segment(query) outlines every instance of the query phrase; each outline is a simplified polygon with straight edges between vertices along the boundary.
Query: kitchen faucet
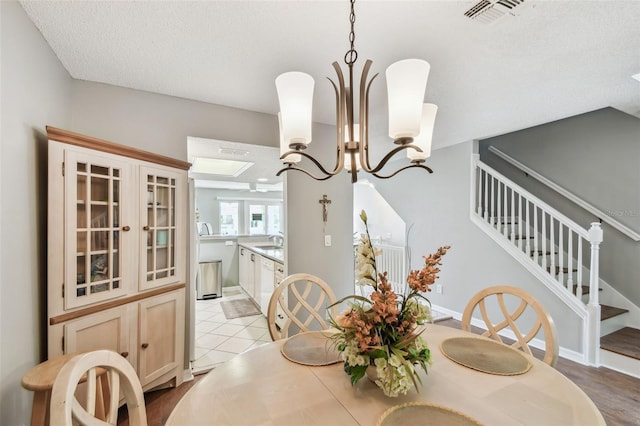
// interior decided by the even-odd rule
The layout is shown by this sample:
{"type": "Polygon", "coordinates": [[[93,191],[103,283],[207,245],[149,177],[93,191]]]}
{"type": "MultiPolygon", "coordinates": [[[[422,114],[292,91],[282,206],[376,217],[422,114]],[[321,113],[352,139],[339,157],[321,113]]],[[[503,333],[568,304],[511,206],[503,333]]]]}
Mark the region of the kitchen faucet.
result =
{"type": "Polygon", "coordinates": [[[284,240],[283,233],[279,231],[277,232],[281,235],[274,235],[270,236],[271,241],[272,239],[273,245],[275,245],[281,247],[283,247],[284,243],[284,240]]]}

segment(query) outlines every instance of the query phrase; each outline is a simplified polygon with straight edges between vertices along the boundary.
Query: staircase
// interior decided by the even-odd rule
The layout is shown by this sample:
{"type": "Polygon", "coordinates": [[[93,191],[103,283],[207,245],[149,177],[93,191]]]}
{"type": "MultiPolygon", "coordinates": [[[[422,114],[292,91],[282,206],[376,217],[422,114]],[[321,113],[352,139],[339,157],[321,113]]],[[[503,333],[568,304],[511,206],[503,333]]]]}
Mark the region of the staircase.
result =
{"type": "Polygon", "coordinates": [[[626,326],[624,317],[630,311],[625,308],[606,305],[599,302],[599,294],[604,286],[611,287],[599,278],[599,247],[602,240],[602,230],[599,223],[592,223],[588,230],[573,221],[479,160],[479,156],[474,153],[472,163],[471,220],[540,280],[582,320],[582,359],[576,359],[585,364],[597,366],[601,365],[601,356],[609,365],[616,356],[629,357],[623,363],[632,367],[620,367],[621,371],[640,377],[640,329],[626,326]]]}

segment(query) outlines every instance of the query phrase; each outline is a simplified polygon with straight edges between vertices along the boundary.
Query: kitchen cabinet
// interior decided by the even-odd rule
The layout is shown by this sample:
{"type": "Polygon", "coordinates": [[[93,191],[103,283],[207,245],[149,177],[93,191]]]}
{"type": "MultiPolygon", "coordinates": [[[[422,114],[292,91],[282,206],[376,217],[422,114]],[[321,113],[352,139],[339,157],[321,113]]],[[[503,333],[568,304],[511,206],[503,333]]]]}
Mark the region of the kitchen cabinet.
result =
{"type": "MultiPolygon", "coordinates": [[[[284,267],[283,263],[275,262],[274,267],[274,273],[273,290],[277,287],[284,278],[284,267]]],[[[281,330],[284,325],[286,318],[285,314],[280,304],[276,304],[276,314],[275,323],[281,330]]],[[[288,307],[288,293],[283,291],[282,296],[284,299],[284,305],[288,307]]]]}
{"type": "Polygon", "coordinates": [[[243,247],[239,247],[239,274],[238,272],[239,280],[239,285],[248,293],[249,280],[253,280],[252,266],[251,257],[251,251],[243,247]]]}
{"type": "Polygon", "coordinates": [[[239,245],[239,269],[238,273],[240,285],[243,289],[256,303],[260,308],[262,312],[266,315],[269,301],[274,288],[274,282],[276,275],[278,264],[280,269],[280,280],[284,270],[282,261],[283,249],[280,247],[275,247],[271,245],[261,245],[258,243],[254,245],[239,245]]]}
{"type": "Polygon", "coordinates": [[[113,349],[128,360],[137,371],[145,390],[170,381],[177,385],[182,382],[184,363],[186,252],[186,173],[189,163],[47,126],[49,139],[48,160],[48,242],[47,300],[48,312],[48,354],[50,358],[70,352],[100,349],[113,349]]]}
{"type": "Polygon", "coordinates": [[[240,285],[246,293],[258,303],[260,291],[260,270],[262,257],[258,254],[244,247],[240,247],[239,249],[241,253],[239,264],[239,277],[240,285]]]}

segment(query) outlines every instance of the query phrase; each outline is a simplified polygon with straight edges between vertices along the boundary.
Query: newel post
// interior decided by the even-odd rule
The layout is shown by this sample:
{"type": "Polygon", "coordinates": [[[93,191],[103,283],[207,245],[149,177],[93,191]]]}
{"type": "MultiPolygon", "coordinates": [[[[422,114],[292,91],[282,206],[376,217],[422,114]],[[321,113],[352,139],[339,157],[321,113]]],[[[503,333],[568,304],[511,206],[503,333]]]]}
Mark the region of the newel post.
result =
{"type": "Polygon", "coordinates": [[[603,233],[600,222],[593,222],[588,232],[589,239],[591,246],[590,269],[590,280],[589,305],[599,305],[598,295],[599,285],[599,248],[603,238],[603,233]]]}
{"type": "Polygon", "coordinates": [[[588,365],[599,366],[600,319],[601,315],[599,301],[599,248],[603,238],[603,233],[600,222],[591,223],[588,235],[591,246],[590,271],[590,282],[589,301],[587,307],[588,316],[587,319],[587,346],[586,351],[588,365]]]}

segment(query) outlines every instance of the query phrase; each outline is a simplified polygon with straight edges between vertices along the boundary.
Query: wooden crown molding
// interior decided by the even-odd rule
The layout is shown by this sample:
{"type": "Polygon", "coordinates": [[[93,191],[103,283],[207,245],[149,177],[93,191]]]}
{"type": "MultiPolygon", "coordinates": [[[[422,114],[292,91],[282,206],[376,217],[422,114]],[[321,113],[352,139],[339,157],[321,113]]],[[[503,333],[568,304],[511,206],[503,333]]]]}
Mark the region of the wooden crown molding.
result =
{"type": "Polygon", "coordinates": [[[101,151],[136,159],[183,170],[187,170],[191,167],[190,163],[184,161],[119,144],[93,137],[57,128],[50,126],[46,126],[48,139],[53,140],[91,149],[96,149],[101,151]]]}

